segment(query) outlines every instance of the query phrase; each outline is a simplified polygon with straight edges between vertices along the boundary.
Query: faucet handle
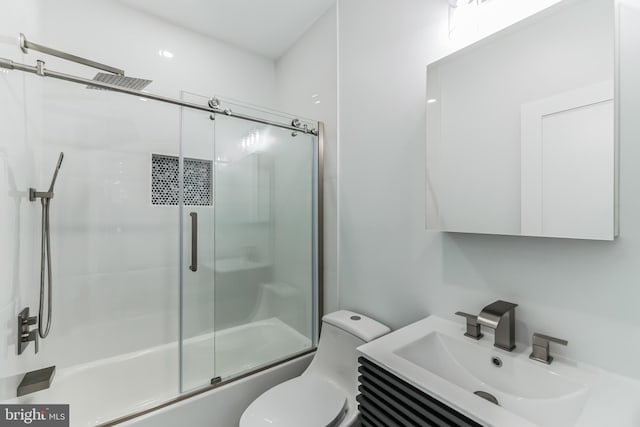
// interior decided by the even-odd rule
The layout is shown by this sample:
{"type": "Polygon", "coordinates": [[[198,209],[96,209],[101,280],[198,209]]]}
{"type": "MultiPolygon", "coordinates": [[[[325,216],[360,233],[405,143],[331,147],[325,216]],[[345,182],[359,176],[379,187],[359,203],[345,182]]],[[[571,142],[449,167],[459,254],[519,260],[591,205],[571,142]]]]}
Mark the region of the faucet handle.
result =
{"type": "Polygon", "coordinates": [[[19,354],[23,351],[24,347],[31,341],[34,341],[35,347],[35,353],[37,354],[39,350],[39,341],[38,330],[35,330],[35,329],[20,337],[20,342],[21,350],[19,354]]]}
{"type": "Polygon", "coordinates": [[[454,314],[456,315],[465,317],[466,321],[466,331],[464,335],[471,338],[478,340],[484,336],[481,332],[481,325],[477,322],[477,317],[478,316],[463,312],[459,311],[454,314]]]}
{"type": "Polygon", "coordinates": [[[551,342],[567,346],[569,341],[553,337],[538,333],[534,333],[532,337],[532,352],[529,357],[530,359],[538,361],[546,364],[550,364],[553,360],[553,358],[549,352],[549,345],[551,342]]]}
{"type": "Polygon", "coordinates": [[[37,329],[32,331],[29,334],[29,339],[32,341],[34,341],[35,349],[35,351],[36,355],[39,351],[39,333],[37,329]]]}
{"type": "Polygon", "coordinates": [[[553,337],[539,333],[534,333],[532,337],[534,344],[537,340],[539,343],[543,343],[546,341],[547,343],[552,342],[563,345],[568,345],[568,341],[563,339],[553,337]]]}

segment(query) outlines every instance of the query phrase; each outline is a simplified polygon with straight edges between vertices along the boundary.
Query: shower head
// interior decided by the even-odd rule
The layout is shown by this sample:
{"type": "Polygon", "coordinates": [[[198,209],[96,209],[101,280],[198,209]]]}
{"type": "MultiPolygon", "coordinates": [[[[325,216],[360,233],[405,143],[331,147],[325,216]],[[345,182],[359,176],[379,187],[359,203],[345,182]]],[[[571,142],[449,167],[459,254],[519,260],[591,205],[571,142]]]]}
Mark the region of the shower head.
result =
{"type": "MultiPolygon", "coordinates": [[[[143,90],[152,80],[148,80],[126,77],[124,76],[125,72],[124,70],[61,51],[29,41],[24,34],[20,33],[20,47],[25,54],[31,49],[50,55],[77,63],[82,65],[105,71],[108,73],[100,72],[92,79],[95,81],[106,83],[124,88],[135,90],[143,90]]],[[[14,69],[18,65],[7,59],[0,59],[0,68],[14,69]]],[[[108,89],[90,85],[86,88],[108,90],[108,89]]]]}
{"type": "MultiPolygon", "coordinates": [[[[140,91],[147,87],[153,80],[140,79],[140,78],[127,77],[123,75],[99,72],[93,79],[95,81],[101,82],[129,89],[136,90],[140,91]]],[[[89,89],[108,90],[97,86],[92,86],[90,85],[86,87],[89,89]]]]}
{"type": "Polygon", "coordinates": [[[61,166],[64,157],[64,153],[62,151],[59,156],[58,162],[56,168],[55,168],[51,183],[49,190],[49,193],[52,193],[54,188],[55,183],[57,178],[58,172],[61,166]]]}

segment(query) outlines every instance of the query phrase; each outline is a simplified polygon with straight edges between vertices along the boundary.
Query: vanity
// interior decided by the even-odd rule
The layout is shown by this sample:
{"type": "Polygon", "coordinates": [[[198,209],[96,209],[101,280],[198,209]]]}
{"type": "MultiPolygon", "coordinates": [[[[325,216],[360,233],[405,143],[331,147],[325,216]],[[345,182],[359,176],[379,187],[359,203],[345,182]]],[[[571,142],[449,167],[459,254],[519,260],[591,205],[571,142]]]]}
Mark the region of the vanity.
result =
{"type": "Polygon", "coordinates": [[[360,382],[358,400],[362,426],[414,426],[437,425],[441,426],[552,427],[600,427],[604,426],[633,427],[640,425],[640,382],[573,360],[557,356],[547,365],[531,358],[532,346],[518,343],[511,352],[493,346],[495,337],[491,330],[483,329],[483,337],[477,340],[466,335],[466,325],[436,316],[429,316],[358,348],[360,382]]]}

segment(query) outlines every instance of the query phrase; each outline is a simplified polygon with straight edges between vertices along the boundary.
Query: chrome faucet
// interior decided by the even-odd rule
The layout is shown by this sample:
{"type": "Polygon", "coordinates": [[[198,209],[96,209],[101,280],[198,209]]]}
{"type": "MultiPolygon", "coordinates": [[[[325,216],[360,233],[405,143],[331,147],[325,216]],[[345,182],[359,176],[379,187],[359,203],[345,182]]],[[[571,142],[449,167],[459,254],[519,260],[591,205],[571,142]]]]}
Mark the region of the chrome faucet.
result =
{"type": "Polygon", "coordinates": [[[495,333],[495,337],[494,346],[507,351],[512,351],[515,347],[515,308],[517,304],[512,303],[501,300],[499,300],[485,307],[477,317],[477,324],[494,329],[495,333]]]}

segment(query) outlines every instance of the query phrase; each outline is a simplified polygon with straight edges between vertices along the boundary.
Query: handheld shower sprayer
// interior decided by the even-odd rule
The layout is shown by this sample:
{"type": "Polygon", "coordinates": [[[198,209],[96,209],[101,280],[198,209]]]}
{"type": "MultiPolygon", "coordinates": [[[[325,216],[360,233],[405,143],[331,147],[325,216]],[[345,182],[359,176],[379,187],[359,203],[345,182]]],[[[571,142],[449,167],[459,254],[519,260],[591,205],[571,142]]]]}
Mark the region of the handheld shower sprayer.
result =
{"type": "Polygon", "coordinates": [[[52,282],[50,236],[50,203],[54,196],[54,186],[65,154],[61,152],[55,169],[48,192],[38,192],[33,188],[29,188],[29,200],[34,201],[40,199],[42,208],[41,227],[41,255],[40,278],[40,294],[39,305],[38,328],[38,335],[43,339],[47,337],[50,331],[52,314],[52,282]],[[43,323],[45,301],[45,281],[47,285],[47,315],[46,324],[43,323]]]}
{"type": "Polygon", "coordinates": [[[62,151],[59,156],[57,164],[55,169],[53,175],[49,189],[47,192],[39,192],[34,188],[29,188],[29,201],[35,201],[39,198],[43,201],[52,199],[54,195],[53,191],[59,170],[61,166],[64,157],[64,153],[62,151]]]}
{"type": "Polygon", "coordinates": [[[62,163],[64,157],[64,153],[62,151],[59,156],[59,157],[56,168],[55,168],[51,183],[49,190],[50,193],[53,193],[54,186],[57,178],[58,173],[62,163]]]}

